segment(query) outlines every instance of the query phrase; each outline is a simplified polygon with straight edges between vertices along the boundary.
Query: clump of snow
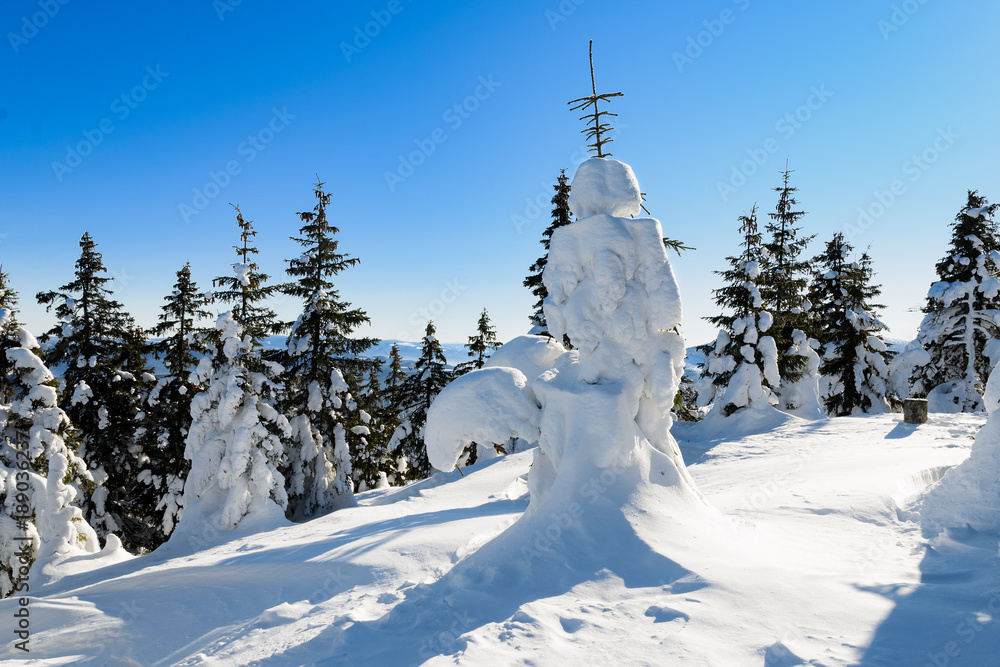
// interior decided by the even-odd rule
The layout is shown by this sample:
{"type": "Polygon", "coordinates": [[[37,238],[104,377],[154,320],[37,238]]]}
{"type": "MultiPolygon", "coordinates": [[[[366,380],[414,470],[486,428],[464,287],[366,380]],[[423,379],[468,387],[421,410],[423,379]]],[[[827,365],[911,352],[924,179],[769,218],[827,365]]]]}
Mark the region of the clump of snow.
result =
{"type": "Polygon", "coordinates": [[[534,380],[542,373],[556,365],[557,360],[568,351],[557,341],[549,336],[535,335],[524,335],[513,339],[496,350],[486,362],[485,367],[504,367],[517,369],[521,372],[530,380],[534,380]]]}
{"type": "Polygon", "coordinates": [[[424,437],[428,458],[433,467],[442,471],[453,470],[465,448],[474,442],[480,445],[502,444],[515,437],[532,442],[537,441],[540,410],[531,393],[526,387],[528,380],[522,372],[514,368],[495,367],[475,370],[454,380],[441,392],[428,411],[424,437]]]}
{"type": "Polygon", "coordinates": [[[618,217],[635,216],[641,214],[642,198],[637,180],[630,166],[615,160],[596,158],[591,158],[580,165],[573,179],[569,197],[569,207],[574,216],[581,219],[604,213],[618,217]]]}
{"type": "Polygon", "coordinates": [[[965,405],[967,383],[963,380],[941,383],[927,394],[928,412],[953,414],[962,412],[965,405]]]}

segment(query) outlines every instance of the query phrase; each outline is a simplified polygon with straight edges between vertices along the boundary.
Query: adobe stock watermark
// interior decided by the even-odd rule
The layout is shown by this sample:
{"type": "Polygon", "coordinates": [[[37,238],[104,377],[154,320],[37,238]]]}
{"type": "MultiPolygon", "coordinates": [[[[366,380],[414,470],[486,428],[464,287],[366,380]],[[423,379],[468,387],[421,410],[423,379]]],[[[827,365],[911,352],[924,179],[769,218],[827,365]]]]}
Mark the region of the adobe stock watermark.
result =
{"type": "Polygon", "coordinates": [[[62,6],[69,4],[70,0],[40,0],[37,4],[40,11],[22,17],[19,32],[8,32],[7,37],[13,51],[18,54],[21,47],[29,43],[29,41],[38,35],[40,30],[47,26],[51,20],[60,12],[62,6]]]}
{"type": "Polygon", "coordinates": [[[115,118],[120,122],[126,120],[131,114],[171,73],[162,71],[160,65],[146,67],[146,74],[139,83],[130,90],[116,97],[110,104],[110,110],[113,115],[100,120],[95,128],[82,130],[83,139],[72,145],[66,145],[66,155],[62,161],[54,161],[51,165],[58,182],[62,182],[66,175],[71,173],[82,164],[84,158],[92,154],[96,147],[102,144],[105,138],[116,130],[115,118]]]}
{"type": "Polygon", "coordinates": [[[237,155],[242,159],[230,159],[217,171],[210,171],[206,182],[200,187],[193,188],[193,195],[190,203],[179,203],[179,212],[185,223],[190,223],[191,219],[205,210],[213,200],[217,198],[228,185],[232,182],[232,178],[242,173],[244,166],[252,162],[274,141],[275,137],[288,127],[289,121],[295,119],[296,115],[288,112],[287,107],[273,108],[271,117],[265,125],[255,132],[248,135],[236,148],[237,155]]]}
{"type": "MultiPolygon", "coordinates": [[[[424,306],[418,308],[412,312],[408,319],[408,324],[416,330],[423,332],[427,323],[442,314],[468,290],[468,286],[462,283],[458,278],[444,280],[444,286],[437,297],[431,300],[424,306]]],[[[412,330],[406,330],[397,335],[397,340],[411,341],[412,330]]]]}
{"type": "Polygon", "coordinates": [[[555,10],[550,9],[545,11],[544,15],[551,29],[556,30],[559,24],[565,22],[575,12],[578,7],[586,2],[586,0],[561,0],[555,10]]]}
{"type": "Polygon", "coordinates": [[[402,0],[390,0],[383,9],[370,10],[371,20],[366,22],[362,25],[356,25],[353,30],[353,38],[350,43],[341,41],[339,47],[347,63],[351,63],[352,59],[366,49],[398,15],[405,9],[402,0]]]}
{"type": "Polygon", "coordinates": [[[240,4],[241,6],[243,0],[213,0],[212,6],[221,22],[225,20],[226,14],[233,12],[240,4]]]}
{"type": "MultiPolygon", "coordinates": [[[[696,35],[688,37],[683,52],[675,51],[672,55],[672,59],[679,73],[683,73],[685,67],[694,63],[723,33],[728,25],[734,24],[739,14],[728,8],[721,11],[717,18],[703,21],[704,30],[699,31],[696,35]]],[[[752,0],[731,0],[741,12],[749,8],[752,0]]]]}
{"type": "Polygon", "coordinates": [[[994,589],[988,592],[990,596],[979,613],[969,615],[956,625],[955,632],[956,638],[947,642],[942,646],[940,651],[928,653],[924,667],[947,667],[952,664],[954,659],[959,658],[962,654],[962,645],[971,645],[981,634],[984,630],[1000,616],[1000,589],[994,589]]]}
{"type": "Polygon", "coordinates": [[[858,216],[855,222],[845,226],[843,232],[846,239],[852,242],[873,227],[908,190],[907,182],[916,184],[961,137],[950,127],[938,129],[937,135],[931,144],[921,152],[914,154],[901,164],[901,172],[905,179],[894,179],[885,190],[874,190],[873,199],[868,205],[858,208],[858,216]]]}
{"type": "MultiPolygon", "coordinates": [[[[415,149],[404,155],[399,153],[396,171],[384,171],[384,177],[391,192],[395,192],[396,187],[407,180],[437,149],[439,145],[447,141],[449,134],[444,128],[438,127],[429,133],[428,137],[414,140],[415,149]]],[[[489,99],[501,83],[494,80],[492,74],[486,77],[478,76],[478,84],[472,93],[459,102],[447,107],[442,115],[442,119],[448,126],[452,132],[457,131],[471,116],[485,100],[489,99]]]]}
{"type": "Polygon", "coordinates": [[[768,162],[769,158],[782,149],[779,139],[789,141],[828,101],[834,94],[826,89],[825,84],[810,87],[810,94],[804,103],[791,112],[786,114],[774,124],[774,130],[777,134],[768,138],[759,147],[746,150],[748,158],[741,163],[732,165],[729,178],[725,181],[719,180],[716,184],[717,190],[723,202],[747,183],[749,178],[755,174],[768,162]]]}
{"type": "Polygon", "coordinates": [[[879,19],[876,24],[884,41],[888,41],[891,35],[899,30],[908,23],[911,17],[917,13],[920,9],[929,0],[904,0],[901,4],[892,4],[892,11],[888,19],[879,19]]]}

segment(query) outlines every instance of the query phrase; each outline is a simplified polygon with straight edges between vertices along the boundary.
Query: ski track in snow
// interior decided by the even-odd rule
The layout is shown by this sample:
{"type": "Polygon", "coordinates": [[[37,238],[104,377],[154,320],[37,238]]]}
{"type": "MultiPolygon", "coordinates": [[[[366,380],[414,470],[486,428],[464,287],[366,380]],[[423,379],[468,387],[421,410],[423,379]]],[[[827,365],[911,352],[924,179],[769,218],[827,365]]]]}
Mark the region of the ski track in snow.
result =
{"type": "MultiPolygon", "coordinates": [[[[535,597],[513,586],[507,596],[477,597],[474,585],[463,591],[443,575],[517,520],[527,506],[526,475],[533,452],[504,456],[460,473],[443,473],[406,487],[359,494],[360,505],[301,524],[241,536],[187,555],[170,543],[153,554],[92,569],[68,567],[61,578],[31,592],[31,653],[18,652],[8,638],[0,652],[5,664],[183,665],[422,664],[505,664],[796,665],[928,665],[1000,665],[1000,607],[1000,573],[996,538],[955,530],[929,544],[906,504],[966,456],[983,416],[933,414],[928,425],[899,424],[900,415],[809,421],[793,419],[771,432],[731,439],[688,443],[685,423],[674,427],[692,475],[709,502],[731,519],[733,528],[643,536],[662,561],[624,559],[580,581],[569,576],[535,597]],[[638,571],[640,563],[663,562],[663,572],[638,571]]],[[[9,625],[17,601],[0,601],[0,615],[9,625]]],[[[569,569],[586,569],[588,561],[564,553],[569,569]]],[[[534,564],[542,572],[551,565],[544,553],[534,564]]]]}

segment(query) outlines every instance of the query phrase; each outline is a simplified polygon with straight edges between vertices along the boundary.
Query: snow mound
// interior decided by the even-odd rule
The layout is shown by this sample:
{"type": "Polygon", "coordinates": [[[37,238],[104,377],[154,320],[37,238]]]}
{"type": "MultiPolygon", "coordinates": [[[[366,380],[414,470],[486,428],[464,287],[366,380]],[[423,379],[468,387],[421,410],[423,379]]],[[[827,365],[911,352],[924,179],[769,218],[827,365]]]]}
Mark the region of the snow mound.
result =
{"type": "Polygon", "coordinates": [[[601,158],[591,158],[580,165],[573,179],[569,199],[570,209],[574,216],[581,219],[600,214],[607,214],[618,217],[636,216],[641,212],[642,198],[637,180],[630,166],[619,161],[601,158]]]}
{"type": "Polygon", "coordinates": [[[454,380],[436,398],[428,411],[424,439],[429,461],[435,469],[443,471],[453,470],[466,446],[474,442],[483,445],[504,443],[513,437],[535,442],[538,438],[539,409],[527,388],[527,377],[517,368],[492,367],[475,370],[454,380]]]}
{"type": "Polygon", "coordinates": [[[942,383],[927,393],[928,411],[932,413],[938,413],[955,414],[963,412],[964,400],[968,393],[965,380],[942,383]]]}
{"type": "Polygon", "coordinates": [[[557,361],[567,350],[558,342],[549,336],[531,335],[524,335],[513,339],[496,350],[486,362],[485,367],[500,367],[513,368],[520,371],[530,380],[534,380],[538,375],[555,366],[557,361]]]}
{"type": "Polygon", "coordinates": [[[997,397],[1000,392],[1000,373],[994,372],[990,377],[986,389],[986,405],[991,411],[987,422],[977,435],[968,459],[946,473],[940,481],[925,492],[914,504],[920,512],[924,532],[929,536],[937,535],[948,528],[970,527],[977,531],[996,535],[1000,533],[1000,412],[997,397]]]}

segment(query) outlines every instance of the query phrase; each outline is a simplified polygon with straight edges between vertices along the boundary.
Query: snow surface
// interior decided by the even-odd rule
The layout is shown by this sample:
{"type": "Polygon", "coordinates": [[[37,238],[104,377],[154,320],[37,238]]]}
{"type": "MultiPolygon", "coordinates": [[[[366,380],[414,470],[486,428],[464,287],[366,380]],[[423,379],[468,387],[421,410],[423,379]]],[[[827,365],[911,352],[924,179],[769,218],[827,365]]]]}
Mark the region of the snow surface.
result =
{"type": "MultiPolygon", "coordinates": [[[[605,543],[578,544],[576,551],[546,549],[546,540],[563,539],[573,526],[600,513],[600,501],[590,502],[595,486],[578,489],[575,499],[583,513],[531,536],[538,548],[529,571],[507,569],[511,554],[496,550],[493,539],[525,512],[531,451],[504,457],[403,487],[359,493],[359,505],[304,523],[255,534],[236,532],[194,554],[171,552],[169,545],[139,559],[103,552],[65,563],[63,577],[31,592],[31,654],[19,653],[8,640],[0,649],[4,664],[82,664],[211,665],[467,664],[472,665],[574,664],[767,666],[784,665],[934,665],[929,656],[945,656],[948,665],[995,665],[1000,651],[1000,569],[993,540],[967,532],[929,542],[921,536],[919,521],[900,510],[948,468],[964,460],[983,418],[973,415],[935,415],[923,426],[902,425],[897,414],[809,422],[796,419],[764,435],[706,441],[689,440],[686,423],[674,427],[696,483],[712,504],[734,519],[733,529],[696,525],[641,534],[613,533],[605,543]],[[532,579],[534,590],[517,584],[521,576],[532,579]]],[[[0,601],[0,617],[11,619],[17,600],[0,601]]]]}
{"type": "Polygon", "coordinates": [[[569,199],[569,207],[574,216],[581,219],[604,213],[617,217],[638,216],[642,209],[642,201],[641,192],[636,178],[630,166],[615,160],[600,158],[591,158],[580,165],[572,181],[569,199]]]}

